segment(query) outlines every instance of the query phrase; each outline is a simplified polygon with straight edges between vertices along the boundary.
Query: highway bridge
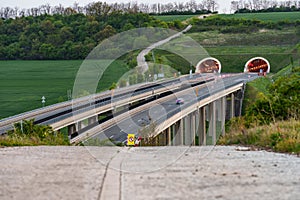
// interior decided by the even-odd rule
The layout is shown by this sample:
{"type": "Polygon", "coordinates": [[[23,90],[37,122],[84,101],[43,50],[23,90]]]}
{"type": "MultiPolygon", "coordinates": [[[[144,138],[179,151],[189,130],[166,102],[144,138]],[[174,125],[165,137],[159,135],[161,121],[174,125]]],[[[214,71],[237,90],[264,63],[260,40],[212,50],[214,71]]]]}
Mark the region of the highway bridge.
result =
{"type": "Polygon", "coordinates": [[[67,128],[70,139],[72,143],[76,143],[84,141],[88,143],[94,140],[100,141],[109,139],[115,143],[125,143],[127,138],[127,134],[136,134],[136,136],[150,137],[155,141],[155,145],[192,145],[196,144],[196,137],[199,145],[204,145],[208,142],[215,145],[218,135],[224,133],[225,118],[227,112],[227,118],[240,115],[236,105],[242,100],[242,96],[245,84],[258,76],[254,74],[242,73],[240,74],[195,74],[191,77],[187,76],[157,82],[140,84],[112,91],[108,91],[39,109],[1,120],[0,123],[0,133],[2,134],[13,128],[13,124],[22,120],[35,119],[35,123],[42,124],[48,124],[58,131],[67,128]],[[184,104],[176,104],[177,99],[183,100],[184,104]],[[149,132],[150,127],[154,128],[149,132]]]}

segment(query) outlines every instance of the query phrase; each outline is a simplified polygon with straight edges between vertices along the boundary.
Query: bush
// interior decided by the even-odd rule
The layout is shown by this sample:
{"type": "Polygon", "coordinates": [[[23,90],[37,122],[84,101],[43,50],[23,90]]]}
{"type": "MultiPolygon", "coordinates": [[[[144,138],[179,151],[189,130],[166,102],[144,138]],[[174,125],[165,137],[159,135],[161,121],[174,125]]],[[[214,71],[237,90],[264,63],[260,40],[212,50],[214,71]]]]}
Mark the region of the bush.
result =
{"type": "Polygon", "coordinates": [[[300,121],[293,120],[277,122],[277,123],[269,125],[258,126],[250,129],[245,129],[243,124],[243,120],[236,118],[232,120],[231,131],[221,138],[218,143],[222,145],[237,145],[235,144],[250,146],[255,146],[259,148],[266,149],[270,149],[276,152],[291,153],[295,153],[300,154],[300,121]],[[242,124],[238,124],[238,122],[242,124]]]}
{"type": "Polygon", "coordinates": [[[36,125],[34,124],[34,120],[26,120],[21,123],[18,123],[14,124],[14,131],[9,131],[6,135],[0,136],[0,146],[25,146],[48,145],[69,145],[69,141],[67,136],[59,132],[53,131],[53,130],[50,126],[46,125],[36,125]]]}
{"type": "MultiPolygon", "coordinates": [[[[268,90],[269,94],[259,94],[257,100],[251,105],[246,109],[246,123],[248,127],[253,123],[253,120],[260,125],[265,124],[269,124],[278,120],[287,120],[291,118],[296,119],[300,119],[300,73],[294,71],[292,74],[285,76],[277,78],[274,83],[269,86],[268,90]]],[[[298,67],[292,70],[297,71],[300,67],[298,67]]]]}

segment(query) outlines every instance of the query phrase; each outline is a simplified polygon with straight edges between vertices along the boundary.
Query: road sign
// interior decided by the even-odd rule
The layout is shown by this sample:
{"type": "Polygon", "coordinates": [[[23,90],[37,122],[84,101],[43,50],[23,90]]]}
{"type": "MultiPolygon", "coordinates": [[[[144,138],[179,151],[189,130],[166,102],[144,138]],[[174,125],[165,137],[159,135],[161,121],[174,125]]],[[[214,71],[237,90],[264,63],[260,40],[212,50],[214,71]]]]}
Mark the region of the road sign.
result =
{"type": "Polygon", "coordinates": [[[134,146],[135,144],[135,134],[128,134],[127,141],[127,145],[130,146],[134,146]]]}
{"type": "Polygon", "coordinates": [[[42,99],[42,103],[43,107],[44,107],[46,100],[45,102],[46,99],[44,95],[41,99],[42,99]]]}

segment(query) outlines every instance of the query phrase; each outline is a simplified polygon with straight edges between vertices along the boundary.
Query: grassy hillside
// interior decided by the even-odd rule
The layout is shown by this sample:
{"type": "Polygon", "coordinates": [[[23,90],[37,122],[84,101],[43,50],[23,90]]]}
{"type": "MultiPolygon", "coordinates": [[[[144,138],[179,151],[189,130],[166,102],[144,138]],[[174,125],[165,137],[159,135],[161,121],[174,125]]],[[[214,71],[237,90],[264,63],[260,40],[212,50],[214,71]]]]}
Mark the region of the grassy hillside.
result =
{"type": "Polygon", "coordinates": [[[294,21],[299,20],[300,18],[300,12],[274,12],[270,13],[243,13],[233,14],[227,15],[229,14],[225,14],[219,15],[226,18],[238,18],[251,19],[255,19],[265,21],[269,21],[276,22],[285,20],[294,21]]]}
{"type": "Polygon", "coordinates": [[[155,18],[165,22],[169,22],[177,20],[182,21],[184,21],[191,18],[199,16],[197,15],[161,15],[159,16],[154,16],[155,18]]]}

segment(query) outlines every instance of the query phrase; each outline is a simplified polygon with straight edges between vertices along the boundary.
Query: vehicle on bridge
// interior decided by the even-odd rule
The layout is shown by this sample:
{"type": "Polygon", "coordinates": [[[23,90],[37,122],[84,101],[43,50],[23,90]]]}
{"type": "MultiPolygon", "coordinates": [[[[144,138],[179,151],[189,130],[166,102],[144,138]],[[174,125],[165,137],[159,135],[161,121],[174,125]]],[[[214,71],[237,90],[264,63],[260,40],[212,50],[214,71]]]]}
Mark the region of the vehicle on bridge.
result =
{"type": "Polygon", "coordinates": [[[176,104],[181,105],[179,104],[184,104],[184,99],[180,98],[176,99],[176,104]]]}

